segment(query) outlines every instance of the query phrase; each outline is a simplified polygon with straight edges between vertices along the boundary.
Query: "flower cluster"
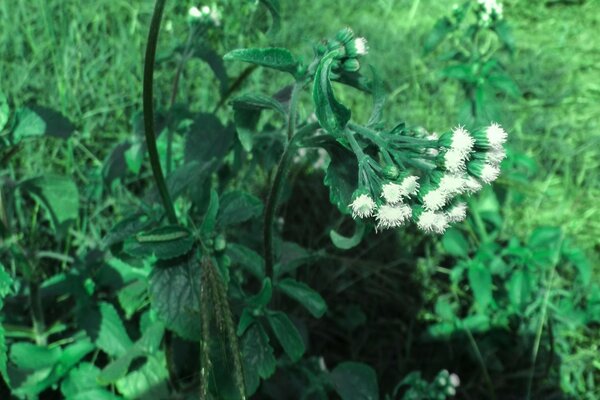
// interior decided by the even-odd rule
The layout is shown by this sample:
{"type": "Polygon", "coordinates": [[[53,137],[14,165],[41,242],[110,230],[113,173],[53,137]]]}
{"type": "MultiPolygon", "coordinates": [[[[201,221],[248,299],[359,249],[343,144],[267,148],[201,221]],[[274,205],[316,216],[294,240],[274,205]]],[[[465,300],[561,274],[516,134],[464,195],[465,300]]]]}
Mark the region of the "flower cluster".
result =
{"type": "Polygon", "coordinates": [[[401,383],[409,386],[402,398],[406,400],[435,399],[438,400],[444,400],[450,397],[455,397],[457,388],[460,386],[460,380],[457,374],[450,373],[446,370],[441,370],[431,382],[429,382],[422,378],[420,372],[414,372],[408,375],[401,383]]]}
{"type": "Polygon", "coordinates": [[[206,6],[202,6],[200,9],[193,5],[188,11],[188,16],[191,22],[203,22],[211,24],[218,27],[221,23],[221,14],[215,4],[213,4],[212,7],[206,6]]]}
{"type": "MultiPolygon", "coordinates": [[[[430,135],[423,139],[404,137],[380,136],[380,140],[387,138],[386,149],[379,150],[388,154],[388,161],[397,160],[400,167],[404,169],[402,173],[389,174],[390,166],[378,173],[378,168],[363,168],[359,173],[359,188],[355,193],[350,207],[354,219],[375,218],[377,230],[400,227],[412,219],[423,232],[441,234],[453,223],[463,221],[466,217],[467,205],[460,198],[480,190],[484,184],[490,184],[500,175],[500,164],[506,155],[504,147],[507,137],[506,131],[499,124],[493,123],[486,128],[471,132],[460,126],[440,136],[430,135]],[[421,171],[412,173],[406,168],[409,162],[414,169],[421,171]],[[415,151],[415,147],[420,149],[420,153],[415,151]]],[[[395,165],[390,170],[400,170],[395,165]]]]}
{"type": "Polygon", "coordinates": [[[359,58],[367,54],[368,50],[367,40],[363,37],[356,37],[352,29],[348,27],[341,30],[336,34],[335,38],[327,41],[316,49],[318,54],[322,56],[326,53],[331,52],[336,52],[336,60],[337,64],[332,70],[342,70],[348,72],[357,72],[360,68],[359,58]]]}
{"type": "Polygon", "coordinates": [[[502,19],[503,5],[496,0],[477,0],[479,7],[477,11],[478,12],[479,20],[480,24],[484,26],[490,26],[491,21],[498,20],[502,19]]]}

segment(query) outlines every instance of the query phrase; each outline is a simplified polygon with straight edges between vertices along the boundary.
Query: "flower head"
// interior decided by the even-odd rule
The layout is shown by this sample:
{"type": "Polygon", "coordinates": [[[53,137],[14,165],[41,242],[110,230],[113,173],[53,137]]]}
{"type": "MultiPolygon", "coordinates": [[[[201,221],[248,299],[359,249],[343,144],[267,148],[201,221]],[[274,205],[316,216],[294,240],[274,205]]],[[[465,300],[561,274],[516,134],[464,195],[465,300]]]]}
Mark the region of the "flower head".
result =
{"type": "Polygon", "coordinates": [[[491,146],[496,149],[501,148],[506,141],[507,137],[507,133],[500,125],[496,123],[492,123],[491,125],[486,128],[486,132],[487,138],[491,146]]]}
{"type": "Polygon", "coordinates": [[[463,193],[465,190],[465,180],[462,176],[454,174],[444,174],[440,180],[439,189],[446,192],[450,196],[463,193]]]}
{"type": "Polygon", "coordinates": [[[440,234],[444,232],[448,226],[449,222],[447,217],[442,213],[431,211],[423,211],[419,216],[417,222],[417,226],[422,230],[428,233],[436,233],[440,234]]]}
{"type": "Polygon", "coordinates": [[[402,194],[403,194],[401,185],[394,183],[387,183],[382,186],[382,192],[381,196],[385,199],[388,204],[394,204],[401,200],[402,194]]]}
{"type": "Polygon", "coordinates": [[[460,379],[458,375],[454,373],[452,373],[449,378],[452,386],[457,387],[460,385],[460,379]]]}
{"type": "Polygon", "coordinates": [[[353,218],[366,218],[372,216],[375,209],[376,205],[372,198],[367,194],[361,194],[355,198],[353,202],[349,205],[352,210],[352,214],[353,218]]]}
{"type": "Polygon", "coordinates": [[[360,37],[354,40],[354,46],[356,50],[357,55],[362,56],[362,55],[366,55],[368,52],[367,40],[363,37],[360,37]]]}
{"type": "Polygon", "coordinates": [[[455,150],[461,153],[467,154],[472,151],[475,142],[473,138],[465,128],[461,126],[457,126],[453,131],[451,149],[455,150]]]}
{"type": "Polygon", "coordinates": [[[450,149],[444,153],[443,160],[444,158],[444,166],[449,172],[454,173],[460,173],[464,172],[465,168],[465,164],[468,158],[468,154],[462,152],[454,149],[450,149]]]}
{"type": "Polygon", "coordinates": [[[400,226],[409,219],[412,214],[412,210],[407,204],[392,205],[387,204],[379,207],[376,217],[378,222],[377,227],[379,229],[395,228],[400,226]]]}
{"type": "Polygon", "coordinates": [[[483,168],[481,172],[481,176],[480,176],[482,181],[489,184],[497,179],[500,173],[500,169],[497,166],[486,163],[483,168]]]}
{"type": "Polygon", "coordinates": [[[499,165],[506,157],[506,152],[504,148],[499,148],[497,149],[493,149],[487,152],[486,154],[486,158],[487,162],[493,165],[499,165]]]}
{"type": "Polygon", "coordinates": [[[401,188],[401,192],[402,196],[406,197],[413,196],[417,194],[419,189],[419,182],[418,184],[419,177],[417,176],[411,175],[404,178],[400,184],[401,188]]]}
{"type": "Polygon", "coordinates": [[[445,205],[448,200],[448,193],[443,190],[437,188],[427,192],[423,197],[423,203],[425,210],[436,211],[440,209],[445,205]]]}
{"type": "Polygon", "coordinates": [[[465,180],[465,192],[469,194],[471,194],[481,190],[482,186],[479,182],[478,180],[471,176],[468,176],[465,180]]]}
{"type": "Polygon", "coordinates": [[[203,14],[202,13],[196,6],[193,6],[189,9],[188,14],[189,16],[193,18],[201,18],[203,14]]]}
{"type": "Polygon", "coordinates": [[[446,216],[450,224],[451,223],[460,222],[464,220],[466,217],[466,213],[467,207],[466,203],[462,202],[457,204],[448,211],[446,212],[446,216]]]}

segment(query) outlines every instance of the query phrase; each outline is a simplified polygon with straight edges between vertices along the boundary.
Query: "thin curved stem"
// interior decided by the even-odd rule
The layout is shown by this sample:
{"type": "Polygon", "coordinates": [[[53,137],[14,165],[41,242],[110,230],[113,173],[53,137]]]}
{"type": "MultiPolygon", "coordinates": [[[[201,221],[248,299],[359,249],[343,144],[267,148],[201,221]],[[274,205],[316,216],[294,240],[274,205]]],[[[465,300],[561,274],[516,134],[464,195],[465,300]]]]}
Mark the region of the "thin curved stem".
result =
{"type": "Polygon", "coordinates": [[[154,178],[166,212],[168,220],[172,224],[176,224],[177,220],[172,200],[168,191],[160,163],[156,142],[156,138],[154,126],[153,89],[153,78],[156,50],[161,21],[166,0],[157,0],[155,6],[152,18],[149,32],[144,65],[143,90],[143,107],[146,144],[154,178]]]}
{"type": "Polygon", "coordinates": [[[270,277],[273,283],[275,279],[274,272],[273,237],[273,222],[279,199],[280,194],[284,179],[287,175],[292,157],[297,147],[298,141],[307,134],[315,131],[320,125],[316,122],[307,125],[300,129],[292,138],[289,142],[284,151],[277,166],[275,176],[272,184],[270,190],[265,207],[264,228],[263,234],[264,246],[265,270],[266,277],[270,277]]]}

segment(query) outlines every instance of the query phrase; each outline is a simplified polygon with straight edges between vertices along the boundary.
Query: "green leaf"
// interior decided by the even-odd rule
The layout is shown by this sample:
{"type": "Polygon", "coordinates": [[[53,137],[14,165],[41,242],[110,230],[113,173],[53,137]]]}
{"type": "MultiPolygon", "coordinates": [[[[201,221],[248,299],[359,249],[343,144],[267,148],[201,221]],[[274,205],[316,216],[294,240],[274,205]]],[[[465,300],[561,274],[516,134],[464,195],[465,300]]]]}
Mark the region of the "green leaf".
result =
{"type": "Polygon", "coordinates": [[[313,100],[317,119],[322,127],[332,135],[337,138],[341,138],[346,125],[350,119],[352,113],[345,106],[337,101],[334,95],[330,77],[332,67],[334,60],[334,53],[323,58],[319,64],[315,73],[313,89],[313,100]]]}
{"type": "Polygon", "coordinates": [[[153,224],[153,221],[144,214],[139,213],[130,216],[120,221],[111,228],[102,241],[102,245],[105,247],[109,247],[121,242],[133,235],[147,228],[153,224]]]}
{"type": "Polygon", "coordinates": [[[262,110],[269,109],[274,110],[284,116],[286,115],[286,110],[283,104],[271,97],[258,93],[252,93],[240,96],[232,101],[234,112],[234,119],[236,123],[236,129],[240,142],[245,150],[249,152],[252,150],[254,143],[254,136],[262,110]]]}
{"type": "Polygon", "coordinates": [[[153,255],[159,259],[172,259],[181,256],[190,252],[194,243],[194,237],[188,229],[178,226],[166,226],[138,234],[125,242],[124,251],[130,255],[136,257],[145,257],[153,255]]]}
{"type": "Polygon", "coordinates": [[[270,96],[265,95],[261,93],[247,93],[236,97],[232,102],[233,109],[242,109],[259,111],[264,110],[273,110],[285,117],[287,115],[287,111],[284,105],[279,101],[270,96]]]}
{"type": "Polygon", "coordinates": [[[71,122],[61,114],[55,111],[45,107],[35,106],[19,109],[16,113],[16,124],[13,133],[13,143],[18,143],[23,139],[31,137],[37,137],[46,135],[66,139],[74,132],[75,128],[71,122]]]}
{"type": "Polygon", "coordinates": [[[383,80],[381,78],[374,67],[370,65],[370,69],[373,77],[371,84],[371,89],[373,97],[373,108],[370,117],[368,121],[367,126],[372,127],[376,126],[382,122],[384,108],[387,96],[385,89],[383,80]]]}
{"type": "Polygon", "coordinates": [[[277,287],[284,293],[297,301],[302,305],[316,318],[320,318],[327,312],[327,304],[320,294],[305,284],[290,278],[286,278],[277,283],[277,287]]]}
{"type": "Polygon", "coordinates": [[[264,278],[262,287],[259,293],[251,297],[246,300],[246,304],[251,308],[256,309],[261,309],[265,307],[270,301],[272,297],[272,286],[270,278],[266,277],[268,278],[264,278]]]}
{"type": "Polygon", "coordinates": [[[86,331],[97,347],[112,357],[117,357],[123,355],[133,344],[126,331],[121,318],[112,304],[104,302],[100,302],[97,309],[90,310],[85,314],[83,324],[86,331]]]}
{"type": "Polygon", "coordinates": [[[469,253],[469,244],[463,234],[457,228],[452,228],[447,230],[442,239],[442,244],[446,252],[454,257],[467,258],[469,253]]]}
{"type": "Polygon", "coordinates": [[[252,218],[260,216],[263,211],[263,205],[260,199],[248,193],[237,190],[226,192],[221,198],[219,212],[217,219],[217,226],[224,227],[244,222],[252,218]]]}
{"type": "Polygon", "coordinates": [[[203,60],[208,65],[219,82],[219,89],[221,97],[226,94],[229,88],[229,79],[222,57],[215,50],[208,46],[206,46],[204,41],[198,41],[200,42],[194,49],[193,56],[203,60]]]}
{"type": "Polygon", "coordinates": [[[301,358],[305,351],[305,346],[302,338],[296,327],[290,320],[285,313],[276,311],[267,313],[267,317],[268,321],[274,333],[285,352],[290,358],[294,362],[298,361],[301,358]]]}
{"type": "Polygon", "coordinates": [[[263,258],[255,251],[240,244],[232,243],[228,243],[226,250],[226,254],[230,257],[232,264],[236,264],[247,270],[251,274],[258,279],[262,280],[265,274],[265,267],[263,258]]]}
{"type": "Polygon", "coordinates": [[[3,306],[3,298],[13,293],[13,280],[11,276],[6,272],[4,265],[0,261],[0,311],[3,306]]]}
{"type": "Polygon", "coordinates": [[[449,18],[445,17],[437,21],[432,30],[426,38],[423,46],[424,54],[428,54],[437,48],[441,42],[445,39],[448,34],[455,30],[455,25],[451,22],[449,18]]]}
{"type": "Polygon", "coordinates": [[[493,301],[492,292],[493,287],[492,284],[492,277],[488,268],[480,262],[474,261],[470,263],[467,273],[470,286],[475,298],[475,302],[478,310],[483,313],[492,302],[493,301]]]}
{"type": "Polygon", "coordinates": [[[185,141],[184,158],[186,163],[197,161],[201,165],[214,159],[221,163],[233,143],[235,132],[233,125],[225,127],[218,118],[211,114],[203,113],[199,113],[185,136],[185,141]]]}
{"type": "Polygon", "coordinates": [[[210,199],[209,204],[200,228],[200,233],[204,236],[211,234],[214,230],[216,225],[217,217],[219,209],[219,197],[217,193],[214,189],[211,189],[210,194],[210,199]]]}
{"type": "Polygon", "coordinates": [[[331,381],[342,400],[379,400],[379,392],[376,374],[372,367],[364,363],[352,362],[344,362],[336,366],[330,374],[331,381]]]}
{"type": "Polygon", "coordinates": [[[487,77],[488,82],[495,88],[502,92],[503,92],[514,99],[518,99],[522,97],[522,94],[517,84],[508,74],[503,72],[499,73],[495,73],[491,74],[487,77]]]}
{"type": "Polygon", "coordinates": [[[281,23],[280,6],[278,0],[258,0],[270,11],[272,18],[272,25],[269,31],[269,35],[273,35],[280,31],[281,23]]]}
{"type": "Polygon", "coordinates": [[[524,312],[532,294],[532,285],[530,273],[526,268],[524,269],[519,269],[512,273],[509,280],[506,283],[506,287],[510,303],[513,308],[519,312],[524,312]]]}
{"type": "Polygon", "coordinates": [[[43,204],[50,214],[55,231],[61,234],[65,234],[69,224],[77,220],[79,209],[79,193],[76,185],[71,178],[55,175],[47,175],[23,181],[20,185],[22,189],[27,191],[43,204]]]}
{"type": "Polygon", "coordinates": [[[0,131],[2,131],[6,125],[8,121],[10,112],[8,104],[8,100],[4,93],[0,91],[0,131]]]}
{"type": "Polygon", "coordinates": [[[17,342],[10,347],[10,359],[19,369],[28,370],[38,370],[52,367],[59,361],[62,354],[62,351],[60,347],[54,347],[50,348],[46,346],[40,346],[32,343],[24,342],[17,342]]]}
{"type": "Polygon", "coordinates": [[[330,156],[330,161],[328,165],[324,179],[324,184],[329,187],[330,195],[330,202],[338,207],[343,214],[350,214],[350,210],[349,205],[352,200],[352,196],[357,186],[357,177],[358,165],[354,154],[336,143],[332,145],[325,145],[324,147],[328,152],[330,156]]]}
{"type": "Polygon", "coordinates": [[[269,339],[260,323],[255,323],[248,329],[242,338],[241,345],[245,369],[255,371],[261,378],[266,379],[270,377],[275,372],[276,366],[276,361],[273,353],[273,349],[269,343],[269,339]]]}
{"type": "Polygon", "coordinates": [[[478,77],[475,72],[472,64],[458,64],[456,65],[452,65],[445,68],[440,72],[441,76],[446,78],[455,79],[462,82],[473,83],[477,82],[478,77]]]}
{"type": "Polygon", "coordinates": [[[248,49],[237,49],[227,53],[224,57],[225,60],[233,60],[245,62],[289,73],[295,75],[298,68],[298,62],[290,51],[284,48],[250,48],[248,49]]]}
{"type": "Polygon", "coordinates": [[[120,289],[117,294],[119,303],[122,309],[124,310],[126,319],[130,319],[134,314],[144,306],[147,300],[147,295],[148,285],[146,279],[140,279],[132,282],[120,289]]]}
{"type": "Polygon", "coordinates": [[[497,34],[500,40],[506,47],[510,52],[513,52],[515,48],[515,42],[509,24],[504,20],[500,20],[492,27],[497,34]]]}
{"type": "Polygon", "coordinates": [[[355,231],[351,237],[347,237],[343,236],[338,233],[333,229],[330,230],[330,237],[333,243],[336,247],[340,249],[347,250],[356,247],[362,240],[364,236],[366,229],[366,225],[360,221],[356,220],[356,226],[355,231]]]}
{"type": "Polygon", "coordinates": [[[7,353],[7,348],[5,338],[5,331],[3,326],[0,320],[0,375],[4,380],[10,388],[10,382],[7,370],[7,360],[8,362],[7,353]]]}
{"type": "Polygon", "coordinates": [[[152,308],[167,327],[185,339],[196,340],[200,337],[200,303],[201,271],[200,264],[193,256],[192,259],[170,267],[155,267],[150,277],[150,298],[152,308]]]}
{"type": "Polygon", "coordinates": [[[61,392],[66,400],[117,400],[119,397],[99,386],[97,379],[100,371],[97,367],[90,363],[85,362],[80,364],[70,372],[61,384],[61,392]]]}
{"type": "Polygon", "coordinates": [[[128,399],[141,399],[146,400],[163,399],[169,397],[168,379],[169,375],[166,366],[165,355],[161,352],[154,355],[149,356],[141,367],[131,372],[116,382],[116,387],[123,396],[128,399]]]}

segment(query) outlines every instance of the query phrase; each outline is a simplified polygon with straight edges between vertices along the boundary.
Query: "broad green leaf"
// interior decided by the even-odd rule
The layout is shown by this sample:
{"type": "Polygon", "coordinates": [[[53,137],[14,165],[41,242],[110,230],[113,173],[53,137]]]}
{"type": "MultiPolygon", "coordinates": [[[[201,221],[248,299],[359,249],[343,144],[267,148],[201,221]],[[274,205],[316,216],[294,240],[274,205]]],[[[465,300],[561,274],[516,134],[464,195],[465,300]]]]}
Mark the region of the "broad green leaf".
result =
{"type": "Polygon", "coordinates": [[[166,226],[138,234],[125,242],[124,251],[130,255],[137,257],[145,257],[153,255],[159,259],[172,259],[181,256],[190,252],[194,243],[194,237],[188,229],[178,226],[166,226]]]}
{"type": "Polygon", "coordinates": [[[506,47],[509,51],[513,52],[515,48],[515,42],[509,24],[504,20],[500,20],[492,27],[497,34],[501,41],[506,47]]]}
{"type": "Polygon", "coordinates": [[[491,74],[487,77],[489,83],[494,87],[500,91],[503,92],[514,99],[518,99],[522,97],[522,94],[518,86],[514,80],[507,74],[503,72],[500,72],[491,74]]]}
{"type": "Polygon", "coordinates": [[[358,165],[354,154],[338,144],[325,146],[330,156],[330,161],[328,165],[324,179],[324,184],[329,187],[330,195],[330,202],[338,207],[343,214],[350,214],[349,204],[351,203],[353,194],[357,186],[357,177],[358,165]]]}
{"type": "Polygon", "coordinates": [[[200,41],[199,45],[194,49],[193,56],[203,60],[211,69],[219,82],[219,89],[221,96],[225,95],[229,88],[229,79],[222,57],[213,49],[209,46],[206,46],[204,41],[200,41]]]}
{"type": "Polygon", "coordinates": [[[112,304],[105,302],[100,302],[97,309],[88,310],[83,317],[83,325],[89,337],[93,340],[97,347],[112,357],[118,357],[126,353],[133,344],[128,335],[121,319],[117,311],[112,304]]]}
{"type": "Polygon", "coordinates": [[[447,230],[442,239],[442,244],[446,252],[454,257],[467,258],[469,253],[469,244],[463,234],[457,228],[452,228],[447,230]]]}
{"type": "Polygon", "coordinates": [[[334,60],[334,54],[323,58],[319,64],[315,73],[313,89],[313,100],[315,109],[315,113],[320,125],[328,132],[336,138],[342,138],[344,130],[351,116],[351,112],[342,104],[338,102],[334,95],[330,75],[334,60]]]}
{"type": "Polygon", "coordinates": [[[153,221],[146,215],[139,213],[130,216],[120,221],[111,228],[102,241],[102,245],[105,247],[110,247],[123,241],[133,235],[147,228],[153,224],[153,221]]]}
{"type": "Polygon", "coordinates": [[[204,216],[204,218],[200,227],[200,231],[203,236],[210,235],[214,230],[216,225],[217,217],[219,210],[219,196],[215,190],[211,189],[210,194],[210,199],[209,203],[208,208],[204,216]]]}
{"type": "Polygon", "coordinates": [[[16,122],[13,134],[13,142],[18,143],[24,138],[44,136],[45,135],[66,139],[74,132],[75,128],[71,122],[61,114],[55,111],[45,107],[33,106],[32,107],[19,109],[16,113],[16,122]]]}
{"type": "Polygon", "coordinates": [[[455,79],[462,82],[474,83],[477,82],[478,77],[475,73],[473,66],[470,64],[460,64],[456,65],[452,65],[445,68],[440,72],[441,76],[446,78],[455,79]]]}
{"type": "Polygon", "coordinates": [[[167,398],[169,397],[168,379],[169,375],[166,366],[165,355],[161,352],[156,354],[149,356],[140,368],[135,369],[116,382],[116,387],[123,396],[128,399],[134,399],[151,400],[167,398]]]}
{"type": "Polygon", "coordinates": [[[305,351],[305,346],[302,338],[296,327],[287,316],[285,313],[277,311],[267,313],[268,321],[274,333],[285,352],[294,363],[301,358],[305,351]]]}
{"type": "Polygon", "coordinates": [[[532,285],[530,273],[526,268],[515,270],[511,275],[510,278],[506,283],[506,287],[510,303],[514,309],[520,312],[524,311],[532,295],[532,285]]]}
{"type": "Polygon", "coordinates": [[[378,387],[377,376],[373,368],[366,364],[355,362],[344,362],[337,365],[330,374],[330,379],[336,391],[343,400],[379,400],[379,391],[378,387]]]}
{"type": "Polygon", "coordinates": [[[139,279],[130,283],[118,291],[118,298],[120,306],[124,310],[126,319],[130,319],[134,314],[144,306],[147,300],[147,295],[148,285],[146,279],[139,279]]]}
{"type": "Polygon", "coordinates": [[[426,38],[423,46],[424,54],[428,54],[437,48],[441,42],[445,39],[447,35],[455,29],[455,25],[451,22],[449,18],[444,17],[435,24],[433,29],[426,38]]]}
{"type": "Polygon", "coordinates": [[[318,256],[308,251],[296,243],[292,242],[281,242],[276,248],[276,257],[279,262],[275,264],[274,271],[276,277],[278,277],[291,272],[303,265],[305,265],[315,260],[318,256]]]}
{"type": "Polygon", "coordinates": [[[64,234],[69,224],[77,220],[79,208],[79,193],[76,185],[71,178],[55,175],[48,175],[40,177],[29,179],[20,184],[21,189],[25,190],[34,196],[49,211],[54,228],[59,233],[64,234]]]}
{"type": "Polygon", "coordinates": [[[255,251],[240,244],[232,243],[228,243],[226,250],[226,253],[230,258],[233,264],[239,265],[259,280],[262,280],[265,274],[265,267],[263,258],[255,251]]]}
{"type": "Polygon", "coordinates": [[[285,106],[281,102],[270,96],[265,95],[261,93],[248,93],[236,97],[231,103],[234,109],[243,109],[260,111],[268,109],[276,111],[280,114],[285,117],[287,113],[285,106]]]}
{"type": "Polygon", "coordinates": [[[241,61],[289,73],[295,75],[298,68],[298,62],[289,50],[282,48],[249,48],[247,49],[237,49],[227,53],[224,57],[225,60],[232,60],[241,61]]]}
{"type": "Polygon", "coordinates": [[[470,263],[467,273],[470,286],[475,298],[475,302],[478,310],[483,313],[492,302],[493,301],[492,292],[492,277],[488,268],[480,262],[474,261],[470,263]]]}
{"type": "Polygon", "coordinates": [[[277,283],[277,287],[285,294],[299,302],[303,306],[316,318],[320,318],[327,312],[327,305],[321,295],[307,285],[290,278],[286,278],[277,283]]]}
{"type": "Polygon", "coordinates": [[[254,323],[247,331],[242,338],[241,343],[241,347],[246,374],[254,373],[263,379],[267,379],[275,372],[276,366],[276,361],[273,353],[273,349],[269,343],[269,339],[260,323],[254,323]]]}
{"type": "Polygon", "coordinates": [[[10,112],[8,104],[8,100],[3,92],[0,91],[0,131],[2,131],[6,125],[8,121],[10,112]]]}
{"type": "Polygon", "coordinates": [[[217,226],[224,227],[244,222],[252,218],[260,216],[263,210],[263,205],[260,199],[248,193],[237,190],[226,192],[222,197],[221,196],[219,211],[217,218],[217,226]]]}
{"type": "Polygon", "coordinates": [[[366,225],[360,221],[357,220],[355,225],[356,227],[354,232],[351,237],[346,237],[339,234],[334,229],[330,230],[330,237],[333,243],[336,247],[340,249],[347,250],[356,247],[362,240],[364,236],[366,228],[366,225]]]}
{"type": "Polygon", "coordinates": [[[28,370],[38,370],[52,367],[59,361],[62,354],[62,351],[60,347],[53,347],[41,346],[27,342],[17,342],[10,347],[10,359],[19,369],[28,370]]]}
{"type": "Polygon", "coordinates": [[[531,234],[528,241],[528,246],[532,253],[532,257],[536,264],[543,266],[549,266],[556,265],[560,258],[561,250],[564,237],[562,230],[558,227],[537,227],[531,234]]]}
{"type": "Polygon", "coordinates": [[[261,309],[265,307],[270,301],[272,297],[272,286],[270,278],[264,278],[262,287],[259,293],[251,297],[246,300],[246,304],[250,307],[254,309],[261,309]]]}
{"type": "Polygon", "coordinates": [[[281,20],[279,0],[258,0],[270,11],[272,18],[272,25],[269,31],[269,35],[273,35],[279,32],[281,24],[281,20]]]}
{"type": "Polygon", "coordinates": [[[200,304],[201,270],[199,262],[194,258],[170,267],[155,267],[150,277],[150,295],[151,305],[165,325],[185,339],[196,340],[200,337],[200,304]]]}
{"type": "Polygon", "coordinates": [[[186,164],[197,160],[201,165],[214,159],[220,163],[224,158],[233,143],[235,131],[233,125],[224,126],[215,115],[204,113],[199,113],[185,136],[185,144],[184,157],[186,164]]]}
{"type": "Polygon", "coordinates": [[[257,93],[250,93],[238,97],[231,102],[234,110],[234,117],[236,124],[236,130],[241,144],[246,151],[251,151],[254,144],[254,136],[256,132],[257,126],[262,110],[269,109],[274,110],[284,116],[286,115],[286,109],[280,102],[272,97],[257,93]]]}
{"type": "Polygon", "coordinates": [[[381,78],[374,67],[370,66],[370,69],[373,77],[371,84],[371,89],[373,97],[373,108],[370,117],[368,121],[367,126],[372,127],[376,126],[382,122],[384,108],[387,96],[386,93],[383,80],[381,78]]]}
{"type": "Polygon", "coordinates": [[[116,400],[121,398],[99,386],[97,379],[100,372],[99,368],[90,363],[83,362],[71,371],[61,384],[61,392],[66,400],[116,400]]]}

